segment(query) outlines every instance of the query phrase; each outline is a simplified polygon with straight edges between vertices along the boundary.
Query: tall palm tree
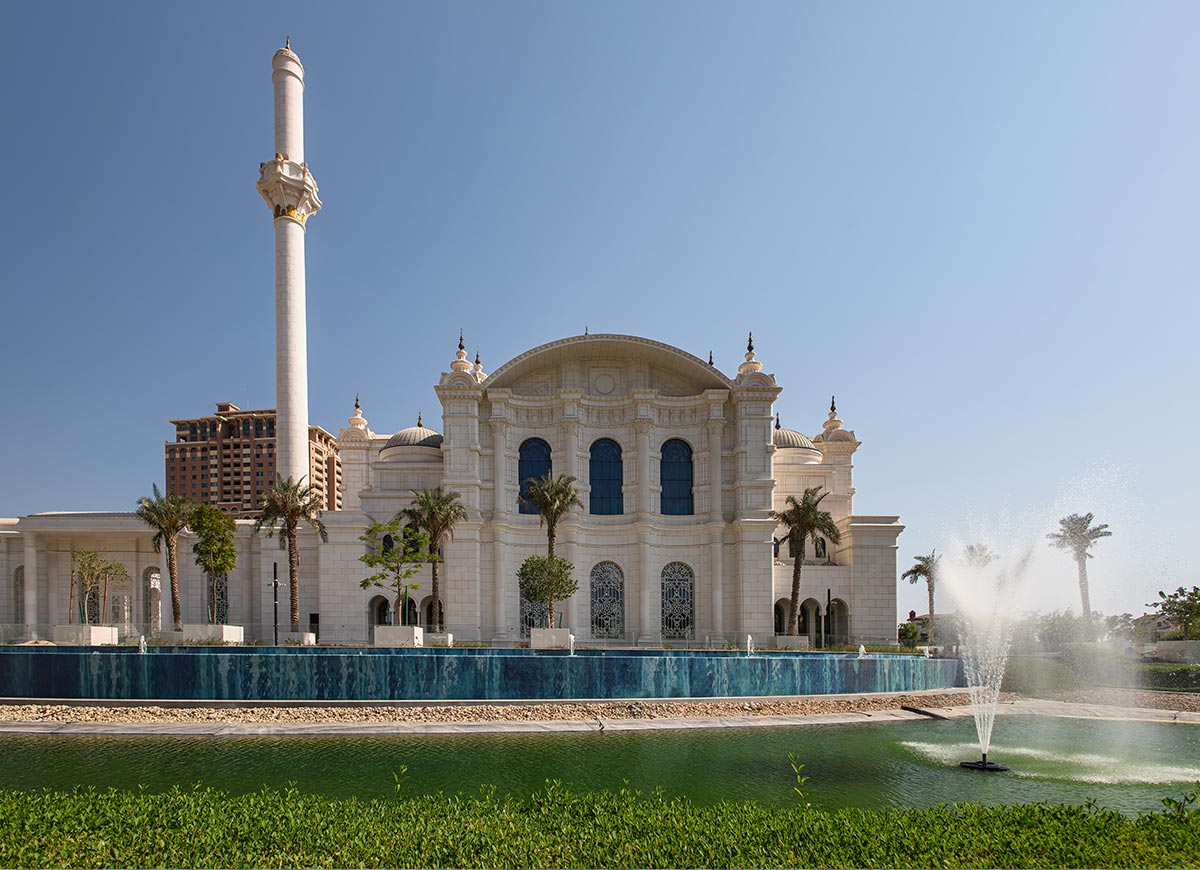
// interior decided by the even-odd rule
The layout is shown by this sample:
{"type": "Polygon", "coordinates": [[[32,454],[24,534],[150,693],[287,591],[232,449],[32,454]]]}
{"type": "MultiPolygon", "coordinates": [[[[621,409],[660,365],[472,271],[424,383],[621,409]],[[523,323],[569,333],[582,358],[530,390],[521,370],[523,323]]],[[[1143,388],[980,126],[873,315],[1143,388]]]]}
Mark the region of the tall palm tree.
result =
{"type": "Polygon", "coordinates": [[[994,553],[987,544],[967,544],[964,549],[964,559],[970,567],[977,568],[983,568],[1000,558],[998,554],[994,553]]]}
{"type": "Polygon", "coordinates": [[[254,525],[255,533],[266,527],[268,537],[273,537],[277,523],[280,527],[280,548],[288,551],[291,632],[296,633],[300,632],[298,575],[299,571],[298,530],[301,521],[306,522],[319,536],[322,542],[328,541],[328,534],[325,526],[321,520],[320,495],[304,482],[304,475],[298,481],[289,476],[286,480],[277,474],[274,486],[265,492],[260,502],[261,513],[254,525]]]}
{"type": "Polygon", "coordinates": [[[548,556],[555,557],[557,524],[574,507],[583,507],[575,483],[577,478],[563,474],[555,477],[548,471],[542,478],[528,478],[526,493],[518,497],[519,501],[536,509],[540,516],[540,524],[546,525],[548,540],[548,556]]]}
{"type": "Polygon", "coordinates": [[[413,490],[414,502],[410,507],[400,511],[397,515],[428,534],[430,552],[434,557],[431,561],[431,581],[433,605],[432,629],[435,634],[441,631],[442,610],[440,597],[439,564],[441,551],[444,541],[453,540],[453,528],[468,517],[466,509],[459,501],[461,495],[456,492],[445,492],[440,487],[421,491],[413,490]]]}
{"type": "Polygon", "coordinates": [[[156,484],[152,484],[153,497],[143,497],[138,500],[136,515],[155,531],[152,541],[156,553],[161,551],[162,545],[166,546],[172,610],[173,627],[175,631],[182,631],[182,616],[178,577],[177,547],[179,534],[186,528],[195,506],[188,498],[176,493],[162,494],[156,484]]]}
{"type": "Polygon", "coordinates": [[[803,562],[807,541],[811,539],[815,545],[820,536],[835,544],[841,543],[840,533],[829,512],[820,508],[821,502],[829,493],[821,493],[822,486],[806,488],[800,501],[789,495],[786,500],[787,507],[781,512],[771,511],[770,517],[786,527],[793,554],[793,576],[786,634],[793,636],[798,634],[799,600],[803,562]]]}
{"type": "Polygon", "coordinates": [[[931,646],[935,641],[934,616],[934,595],[938,572],[938,567],[941,557],[936,554],[936,550],[932,550],[929,554],[916,556],[914,565],[902,574],[902,579],[908,579],[913,585],[923,579],[927,582],[929,621],[928,642],[931,646]]]}
{"type": "Polygon", "coordinates": [[[1078,582],[1081,599],[1082,616],[1087,624],[1091,622],[1091,612],[1086,564],[1086,560],[1092,557],[1088,551],[1097,540],[1111,535],[1107,524],[1091,526],[1094,516],[1091,512],[1084,515],[1072,514],[1059,520],[1060,531],[1046,535],[1053,547],[1071,551],[1078,568],[1078,582]]]}

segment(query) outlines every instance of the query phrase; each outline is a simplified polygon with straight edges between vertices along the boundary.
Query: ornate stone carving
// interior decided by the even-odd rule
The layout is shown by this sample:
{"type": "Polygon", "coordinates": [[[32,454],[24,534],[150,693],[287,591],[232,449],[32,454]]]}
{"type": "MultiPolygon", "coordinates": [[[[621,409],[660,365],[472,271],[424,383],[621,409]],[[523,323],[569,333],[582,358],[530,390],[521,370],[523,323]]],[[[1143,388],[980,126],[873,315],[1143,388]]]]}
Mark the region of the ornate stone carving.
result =
{"type": "Polygon", "coordinates": [[[315,180],[309,171],[307,163],[296,163],[288,159],[287,154],[276,154],[274,159],[260,165],[260,178],[256,187],[277,219],[283,218],[295,220],[303,227],[310,216],[317,213],[322,207],[315,180]]]}

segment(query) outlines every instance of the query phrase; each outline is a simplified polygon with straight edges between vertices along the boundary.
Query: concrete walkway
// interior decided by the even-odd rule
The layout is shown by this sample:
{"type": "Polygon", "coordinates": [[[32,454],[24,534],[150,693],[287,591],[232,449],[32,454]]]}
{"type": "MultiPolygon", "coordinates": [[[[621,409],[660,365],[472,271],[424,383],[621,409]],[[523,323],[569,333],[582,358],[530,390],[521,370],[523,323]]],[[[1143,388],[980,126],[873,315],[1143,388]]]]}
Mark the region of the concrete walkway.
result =
{"type": "MultiPolygon", "coordinates": [[[[926,709],[916,708],[818,714],[703,717],[679,717],[534,721],[307,723],[204,723],[0,722],[0,734],[111,735],[134,736],[323,736],[346,735],[372,736],[397,735],[523,733],[582,732],[600,733],[668,730],[858,724],[879,722],[967,718],[973,716],[970,706],[926,709]]],[[[1200,724],[1200,713],[1060,702],[1036,699],[1000,703],[998,715],[1030,715],[1064,718],[1084,718],[1200,724]]]]}

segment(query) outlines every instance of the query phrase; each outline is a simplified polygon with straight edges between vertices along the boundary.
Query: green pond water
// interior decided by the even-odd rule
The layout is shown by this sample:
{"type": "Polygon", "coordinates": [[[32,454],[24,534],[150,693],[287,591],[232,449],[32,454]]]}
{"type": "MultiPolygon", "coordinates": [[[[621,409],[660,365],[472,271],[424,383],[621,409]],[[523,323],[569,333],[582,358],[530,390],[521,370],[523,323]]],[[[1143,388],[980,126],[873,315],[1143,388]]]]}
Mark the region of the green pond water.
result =
{"type": "Polygon", "coordinates": [[[555,779],[571,790],[657,789],[707,804],[727,799],[782,805],[795,801],[788,752],[803,764],[812,803],[824,807],[928,806],[936,803],[976,801],[994,804],[1037,801],[1076,804],[1093,797],[1102,806],[1128,813],[1161,809],[1160,798],[1179,795],[1200,776],[1200,725],[1008,717],[998,721],[989,758],[1013,767],[1007,774],[987,774],[960,769],[956,762],[979,758],[974,728],[969,720],[712,730],[459,736],[455,735],[367,737],[204,737],[0,736],[0,785],[13,789],[67,789],[78,785],[156,791],[199,783],[237,793],[294,782],[301,791],[339,797],[375,797],[395,794],[394,772],[407,767],[406,793],[471,793],[488,784],[502,792],[524,797],[555,779]]]}

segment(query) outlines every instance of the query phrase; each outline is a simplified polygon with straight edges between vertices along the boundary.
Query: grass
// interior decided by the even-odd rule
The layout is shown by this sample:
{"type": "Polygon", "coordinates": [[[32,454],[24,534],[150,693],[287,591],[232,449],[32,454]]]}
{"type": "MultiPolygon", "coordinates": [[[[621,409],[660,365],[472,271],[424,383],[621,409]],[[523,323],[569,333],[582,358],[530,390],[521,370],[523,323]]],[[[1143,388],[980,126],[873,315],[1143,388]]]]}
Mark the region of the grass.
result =
{"type": "Polygon", "coordinates": [[[707,806],[624,790],[616,793],[572,794],[550,784],[527,800],[500,798],[486,790],[474,797],[400,797],[363,801],[304,795],[289,787],[236,796],[200,788],[157,794],[118,791],[0,792],[0,866],[153,867],[355,866],[496,867],[931,867],[1034,867],[1195,866],[1200,864],[1200,817],[1188,796],[1166,805],[1165,811],[1132,818],[1094,806],[940,806],[929,809],[820,811],[804,805],[781,809],[743,802],[707,806]]]}

